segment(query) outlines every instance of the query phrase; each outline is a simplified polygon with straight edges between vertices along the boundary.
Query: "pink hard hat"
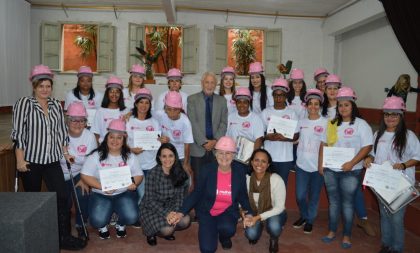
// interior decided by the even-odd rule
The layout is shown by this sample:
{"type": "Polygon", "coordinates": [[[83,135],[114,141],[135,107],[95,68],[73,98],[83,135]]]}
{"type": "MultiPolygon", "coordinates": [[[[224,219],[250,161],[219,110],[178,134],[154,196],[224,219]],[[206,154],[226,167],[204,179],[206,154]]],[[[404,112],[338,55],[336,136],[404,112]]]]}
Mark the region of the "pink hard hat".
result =
{"type": "Polygon", "coordinates": [[[131,75],[136,74],[141,76],[145,76],[145,68],[142,66],[138,64],[134,64],[129,71],[129,72],[131,75]]]}
{"type": "Polygon", "coordinates": [[[309,100],[313,98],[320,100],[321,104],[323,103],[324,99],[324,94],[321,90],[317,89],[308,89],[306,94],[304,98],[306,104],[309,100]]]}
{"type": "Polygon", "coordinates": [[[352,88],[346,86],[342,86],[338,91],[337,96],[337,100],[345,100],[356,101],[357,99],[356,93],[354,92],[352,88]]]}
{"type": "Polygon", "coordinates": [[[52,80],[54,76],[52,72],[49,67],[41,64],[42,65],[37,65],[33,67],[29,78],[29,81],[33,82],[41,79],[48,79],[52,81],[52,80]]]}
{"type": "Polygon", "coordinates": [[[66,115],[70,117],[81,117],[86,118],[87,116],[87,112],[85,107],[82,102],[78,101],[75,101],[68,106],[67,110],[66,115]]]}
{"type": "Polygon", "coordinates": [[[328,73],[327,69],[323,68],[317,68],[314,73],[314,80],[317,81],[318,77],[321,75],[329,75],[329,71],[328,73]]]}
{"type": "Polygon", "coordinates": [[[171,68],[167,73],[167,79],[170,80],[181,80],[182,78],[182,74],[180,70],[176,68],[171,68]]]}
{"type": "Polygon", "coordinates": [[[183,106],[182,101],[182,97],[180,93],[175,91],[170,91],[166,94],[165,98],[164,103],[165,101],[165,105],[170,107],[182,109],[183,106]]]}
{"type": "Polygon", "coordinates": [[[290,79],[295,80],[303,80],[304,78],[304,73],[302,69],[294,68],[296,69],[292,69],[290,75],[290,79]]]}
{"type": "Polygon", "coordinates": [[[254,62],[249,65],[249,73],[250,75],[255,74],[262,74],[264,72],[262,64],[259,62],[254,62]]]}
{"type": "Polygon", "coordinates": [[[400,97],[394,96],[389,97],[385,98],[384,103],[382,108],[384,111],[385,112],[394,112],[401,113],[406,110],[406,106],[402,98],[400,97]]]}
{"type": "Polygon", "coordinates": [[[126,124],[124,120],[122,119],[113,119],[110,123],[107,129],[110,132],[126,133],[126,124]]]}
{"type": "Polygon", "coordinates": [[[330,85],[339,84],[337,85],[341,86],[342,82],[340,77],[339,76],[334,74],[330,74],[330,76],[329,74],[325,82],[326,87],[327,86],[330,85]]]}
{"type": "Polygon", "coordinates": [[[108,88],[117,88],[122,90],[123,88],[123,83],[121,79],[115,76],[112,76],[107,79],[107,82],[105,87],[108,88]]]}
{"type": "Polygon", "coordinates": [[[271,87],[271,88],[273,91],[277,90],[281,90],[285,93],[288,93],[290,89],[289,90],[289,86],[287,80],[283,78],[279,78],[275,79],[271,87]]]}
{"type": "Polygon", "coordinates": [[[251,100],[252,98],[250,91],[247,87],[239,87],[236,91],[234,96],[234,100],[244,99],[251,100]]]}
{"type": "Polygon", "coordinates": [[[146,98],[150,100],[148,101],[152,101],[152,94],[150,90],[146,88],[142,88],[138,90],[135,96],[135,104],[139,99],[144,98],[146,98]]]}
{"type": "Polygon", "coordinates": [[[86,76],[93,77],[93,73],[90,67],[88,66],[81,66],[78,71],[77,77],[80,78],[82,76],[86,76]]]}
{"type": "Polygon", "coordinates": [[[227,136],[222,136],[217,142],[214,149],[219,150],[231,152],[236,152],[236,144],[234,140],[231,137],[227,136]]]}
{"type": "Polygon", "coordinates": [[[223,69],[221,73],[221,75],[222,79],[225,75],[233,75],[234,79],[236,76],[235,71],[232,67],[228,66],[224,68],[223,69]]]}

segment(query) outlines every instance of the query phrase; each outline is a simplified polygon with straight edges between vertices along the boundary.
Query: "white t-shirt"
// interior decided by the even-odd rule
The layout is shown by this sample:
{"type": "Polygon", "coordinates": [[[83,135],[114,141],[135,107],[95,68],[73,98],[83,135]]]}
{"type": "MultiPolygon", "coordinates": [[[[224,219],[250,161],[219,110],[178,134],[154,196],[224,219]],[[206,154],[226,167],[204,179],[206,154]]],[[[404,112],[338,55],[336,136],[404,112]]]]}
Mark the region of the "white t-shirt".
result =
{"type": "Polygon", "coordinates": [[[187,116],[183,113],[180,114],[180,118],[176,120],[171,120],[164,111],[161,110],[155,113],[157,119],[159,123],[161,131],[163,136],[167,136],[170,138],[170,142],[174,145],[178,153],[179,159],[184,159],[185,156],[184,151],[184,144],[190,144],[194,142],[192,131],[191,123],[187,116]]]}
{"type": "Polygon", "coordinates": [[[231,113],[235,113],[237,112],[236,103],[234,99],[232,98],[232,94],[225,94],[224,96],[227,102],[228,115],[233,114],[231,113]]]}
{"type": "MultiPolygon", "coordinates": [[[[392,148],[395,134],[394,132],[385,132],[380,138],[377,145],[376,155],[373,148],[372,153],[375,158],[375,163],[380,164],[386,161],[390,161],[391,164],[402,163],[412,159],[420,161],[420,143],[416,135],[412,131],[408,130],[407,133],[407,140],[406,147],[401,159],[400,159],[396,150],[392,148]]],[[[415,167],[409,167],[402,171],[410,180],[413,185],[415,181],[415,167]]],[[[376,139],[377,131],[374,136],[374,140],[376,139]]]]}
{"type": "MultiPolygon", "coordinates": [[[[130,154],[126,164],[122,159],[121,155],[115,156],[108,154],[108,158],[100,162],[98,152],[96,152],[89,156],[88,156],[82,168],[81,174],[94,177],[100,182],[99,170],[103,168],[109,168],[122,167],[127,165],[130,167],[131,175],[132,177],[137,176],[141,176],[144,174],[140,168],[140,163],[135,155],[130,154]]],[[[125,192],[128,188],[122,188],[117,190],[111,195],[116,195],[125,192]]],[[[105,195],[105,194],[101,189],[97,189],[93,188],[92,191],[100,194],[105,195]]]]}
{"type": "Polygon", "coordinates": [[[334,107],[328,107],[327,110],[327,117],[329,120],[333,120],[335,118],[336,114],[336,106],[332,106],[334,107]]]}
{"type": "MultiPolygon", "coordinates": [[[[68,150],[69,154],[75,157],[74,162],[71,166],[71,170],[74,177],[79,174],[81,170],[87,154],[88,154],[97,147],[96,139],[93,133],[86,129],[84,129],[82,133],[79,137],[73,137],[69,134],[69,141],[68,150]]],[[[60,163],[63,171],[64,177],[66,181],[70,179],[70,175],[67,166],[66,161],[64,157],[60,159],[60,163]]]]}
{"type": "MultiPolygon", "coordinates": [[[[164,101],[166,94],[170,91],[168,90],[159,95],[158,99],[156,100],[155,105],[153,109],[156,112],[164,109],[164,105],[165,105],[164,101]]],[[[187,100],[188,94],[182,91],[179,91],[180,95],[181,93],[183,109],[186,114],[187,112],[187,100]]]]}
{"type": "MultiPolygon", "coordinates": [[[[134,147],[134,131],[159,131],[160,127],[158,122],[155,118],[151,118],[144,120],[140,120],[131,116],[126,126],[127,128],[128,140],[128,144],[130,147],[134,147]]],[[[138,159],[140,162],[140,168],[143,170],[149,170],[156,166],[156,158],[157,150],[146,150],[141,153],[137,155],[138,159]]],[[[155,137],[158,138],[158,136],[155,137]]]]}
{"type": "Polygon", "coordinates": [[[85,96],[85,95],[80,94],[81,100],[74,96],[73,90],[71,90],[67,92],[65,100],[64,109],[65,110],[67,110],[68,106],[75,101],[82,101],[86,109],[97,109],[101,107],[101,105],[103,98],[103,94],[100,92],[95,91],[95,95],[93,99],[91,100],[89,100],[89,95],[85,96]]]}
{"type": "Polygon", "coordinates": [[[94,134],[98,134],[100,136],[99,139],[99,144],[103,139],[108,131],[107,130],[108,126],[113,119],[117,119],[124,115],[128,112],[128,109],[121,111],[118,109],[110,109],[101,107],[97,110],[91,130],[94,134]]]}
{"type": "Polygon", "coordinates": [[[312,120],[308,119],[308,118],[300,120],[298,124],[299,133],[299,143],[297,149],[297,166],[303,170],[309,172],[313,172],[318,171],[318,163],[319,149],[321,142],[326,143],[326,132],[328,120],[323,117],[318,118],[320,119],[312,120]]]}
{"type": "Polygon", "coordinates": [[[307,112],[305,105],[302,101],[300,97],[301,96],[295,96],[291,103],[286,106],[294,110],[299,119],[304,119],[307,115],[306,111],[307,112]]]}
{"type": "MultiPolygon", "coordinates": [[[[252,95],[253,96],[252,105],[252,111],[258,115],[260,115],[262,111],[261,109],[260,102],[261,93],[256,91],[254,91],[252,95]]],[[[266,108],[268,108],[273,107],[274,103],[274,100],[273,100],[271,87],[268,87],[267,85],[267,89],[266,91],[267,95],[266,108]]]]}
{"type": "MultiPolygon", "coordinates": [[[[373,144],[373,136],[371,128],[366,121],[360,118],[356,118],[354,124],[350,125],[350,122],[344,122],[338,127],[337,131],[337,135],[338,139],[334,146],[335,147],[354,148],[355,152],[355,155],[364,147],[368,146],[373,144]]],[[[354,166],[352,170],[358,170],[363,168],[363,161],[361,161],[354,166]]],[[[342,169],[340,168],[334,168],[337,169],[342,169]]]]}
{"type": "Polygon", "coordinates": [[[126,108],[130,109],[131,110],[134,106],[134,101],[135,93],[133,93],[129,94],[129,92],[128,88],[124,88],[123,91],[124,105],[125,103],[126,108]]]}
{"type": "MultiPolygon", "coordinates": [[[[270,153],[274,162],[284,162],[293,161],[293,142],[273,141],[265,140],[264,144],[264,148],[270,153]]],[[[273,115],[284,118],[294,120],[298,120],[296,113],[291,109],[287,107],[282,110],[277,110],[273,107],[271,108],[266,108],[262,113],[262,118],[264,125],[265,129],[267,128],[271,115],[273,115]]],[[[298,133],[298,127],[296,127],[295,133],[298,133]]]]}
{"type": "Polygon", "coordinates": [[[235,141],[240,135],[254,142],[259,138],[264,136],[264,127],[259,116],[253,112],[249,112],[248,116],[242,117],[237,113],[231,114],[228,117],[228,122],[227,131],[226,135],[232,137],[235,141]]]}

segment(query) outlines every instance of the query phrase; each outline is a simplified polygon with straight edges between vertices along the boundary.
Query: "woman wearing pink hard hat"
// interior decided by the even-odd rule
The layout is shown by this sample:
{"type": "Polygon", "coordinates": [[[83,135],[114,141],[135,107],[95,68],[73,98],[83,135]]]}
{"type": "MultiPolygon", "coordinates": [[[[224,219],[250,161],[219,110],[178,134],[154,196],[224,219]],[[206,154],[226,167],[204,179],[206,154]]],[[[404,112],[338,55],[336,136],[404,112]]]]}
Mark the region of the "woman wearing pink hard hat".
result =
{"type": "Polygon", "coordinates": [[[20,98],[13,107],[12,129],[11,138],[14,142],[16,158],[16,166],[23,183],[24,190],[30,192],[40,192],[42,180],[45,181],[48,191],[56,192],[57,196],[59,242],[61,249],[76,250],[83,249],[86,245],[86,241],[76,238],[71,235],[71,226],[69,209],[67,208],[68,197],[62,169],[59,162],[62,156],[69,160],[67,132],[63,110],[59,101],[51,97],[53,86],[53,74],[47,65],[38,65],[33,67],[31,74],[29,79],[32,85],[32,95],[20,98]]]}
{"type": "Polygon", "coordinates": [[[304,79],[304,73],[302,69],[292,69],[290,74],[289,89],[287,96],[288,107],[294,110],[298,117],[300,119],[304,117],[306,112],[306,109],[304,105],[304,100],[306,93],[307,88],[304,79]]]}
{"type": "Polygon", "coordinates": [[[237,111],[234,99],[235,93],[235,88],[236,84],[235,80],[236,76],[235,71],[232,67],[229,66],[224,68],[223,69],[221,73],[221,78],[219,88],[219,95],[223,96],[226,100],[227,102],[228,114],[230,114],[237,111]]]}
{"type": "Polygon", "coordinates": [[[322,91],[323,92],[325,92],[325,83],[327,76],[328,78],[329,73],[327,70],[327,69],[320,67],[321,68],[317,68],[314,73],[314,79],[316,83],[316,88],[322,91]]]}
{"type": "Polygon", "coordinates": [[[266,108],[273,106],[273,101],[269,95],[271,93],[267,87],[262,64],[259,62],[255,62],[250,64],[249,69],[249,85],[248,87],[251,93],[253,99],[251,105],[251,110],[256,113],[259,114],[266,108]]]}
{"type": "Polygon", "coordinates": [[[139,65],[140,64],[133,64],[129,71],[130,75],[129,79],[129,83],[127,87],[123,89],[123,93],[124,101],[125,106],[131,110],[133,107],[134,102],[134,98],[137,93],[139,89],[144,88],[145,73],[145,69],[144,67],[139,65]]]}
{"type": "Polygon", "coordinates": [[[158,98],[155,103],[154,109],[155,111],[162,110],[164,109],[165,103],[165,97],[168,92],[173,91],[180,93],[182,100],[183,107],[182,108],[184,113],[187,113],[187,100],[188,94],[182,91],[181,90],[183,83],[182,79],[183,75],[180,70],[176,68],[173,68],[168,71],[166,76],[168,81],[168,90],[159,95],[158,98]]]}
{"type": "Polygon", "coordinates": [[[329,118],[327,119],[332,120],[335,118],[337,109],[337,98],[338,90],[341,88],[342,84],[341,78],[337,75],[333,74],[331,74],[326,78],[324,86],[325,88],[324,95],[325,102],[323,103],[321,115],[324,117],[329,118]]]}
{"type": "Polygon", "coordinates": [[[139,217],[139,209],[137,203],[138,199],[136,189],[143,179],[143,173],[140,167],[140,161],[131,153],[127,143],[126,125],[124,120],[120,119],[113,119],[107,127],[108,131],[99,147],[91,152],[88,156],[82,168],[81,175],[82,179],[92,190],[89,205],[89,216],[90,224],[99,231],[99,235],[100,239],[107,239],[111,237],[107,225],[110,221],[111,217],[114,212],[118,215],[118,220],[116,226],[116,237],[121,238],[126,237],[126,225],[130,225],[138,221],[139,217]],[[120,188],[116,189],[107,190],[103,188],[100,175],[100,171],[106,169],[118,168],[128,166],[130,171],[132,182],[128,185],[124,185],[120,188]]]}
{"type": "MultiPolygon", "coordinates": [[[[379,129],[374,135],[374,146],[372,152],[365,160],[365,167],[369,168],[372,162],[378,164],[382,164],[387,161],[392,164],[394,170],[400,171],[408,178],[413,186],[415,182],[415,166],[420,163],[420,143],[415,133],[407,129],[404,120],[404,113],[406,109],[404,101],[401,97],[392,96],[386,98],[382,107],[384,112],[379,129]]],[[[380,253],[402,253],[404,250],[404,218],[406,207],[404,207],[395,213],[389,212],[381,200],[378,200],[380,208],[381,226],[381,241],[382,245],[380,253]]]]}
{"type": "Polygon", "coordinates": [[[201,170],[198,180],[193,192],[185,198],[182,206],[179,211],[172,213],[169,217],[169,221],[175,224],[183,218],[193,207],[198,215],[199,229],[198,235],[200,252],[205,253],[212,253],[216,252],[219,240],[223,249],[228,249],[232,248],[232,243],[231,238],[236,232],[237,224],[239,217],[239,203],[246,214],[244,217],[249,227],[255,224],[251,218],[254,213],[249,203],[246,184],[245,172],[241,169],[234,166],[232,162],[236,152],[236,146],[235,142],[231,137],[223,136],[217,142],[215,146],[217,163],[206,164],[201,170]]]}

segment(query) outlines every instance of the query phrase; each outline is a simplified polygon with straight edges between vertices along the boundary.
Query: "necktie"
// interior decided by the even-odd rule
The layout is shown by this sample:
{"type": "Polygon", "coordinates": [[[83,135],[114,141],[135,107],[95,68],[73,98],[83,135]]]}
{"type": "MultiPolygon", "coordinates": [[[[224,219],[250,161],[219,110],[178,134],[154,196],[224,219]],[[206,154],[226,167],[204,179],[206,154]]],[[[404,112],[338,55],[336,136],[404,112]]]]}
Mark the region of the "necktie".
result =
{"type": "Polygon", "coordinates": [[[206,138],[209,139],[213,139],[212,119],[212,115],[211,100],[210,102],[211,97],[206,97],[205,99],[206,103],[205,120],[206,134],[206,138]]]}

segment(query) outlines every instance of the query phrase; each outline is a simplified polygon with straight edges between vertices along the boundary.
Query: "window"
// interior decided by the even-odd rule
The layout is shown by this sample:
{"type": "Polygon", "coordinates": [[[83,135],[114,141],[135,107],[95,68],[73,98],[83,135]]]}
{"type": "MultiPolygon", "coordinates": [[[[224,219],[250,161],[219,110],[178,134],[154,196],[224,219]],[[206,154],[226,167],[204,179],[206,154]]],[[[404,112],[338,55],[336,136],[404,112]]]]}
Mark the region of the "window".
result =
{"type": "Polygon", "coordinates": [[[235,28],[215,27],[214,30],[215,52],[214,65],[214,71],[219,74],[226,65],[234,67],[238,75],[248,75],[248,71],[249,63],[255,61],[259,61],[263,63],[265,75],[274,77],[279,75],[278,71],[276,67],[281,61],[281,30],[277,29],[276,30],[244,28],[235,28]],[[251,57],[242,57],[251,53],[251,57]],[[237,53],[235,55],[235,49],[237,53]]]}
{"type": "Polygon", "coordinates": [[[156,74],[164,74],[171,68],[179,68],[184,73],[197,73],[198,45],[198,33],[195,26],[171,26],[149,25],[141,25],[130,23],[129,26],[129,43],[127,69],[131,68],[131,65],[137,63],[142,64],[140,60],[135,56],[139,54],[136,49],[143,41],[144,50],[153,54],[161,50],[160,54],[153,65],[153,72],[156,74]]]}
{"type": "Polygon", "coordinates": [[[41,35],[41,60],[43,64],[48,65],[51,69],[63,72],[72,71],[77,71],[80,66],[87,65],[91,67],[93,71],[100,72],[108,72],[113,71],[114,61],[114,28],[108,24],[87,24],[65,23],[43,23],[41,35]]]}

